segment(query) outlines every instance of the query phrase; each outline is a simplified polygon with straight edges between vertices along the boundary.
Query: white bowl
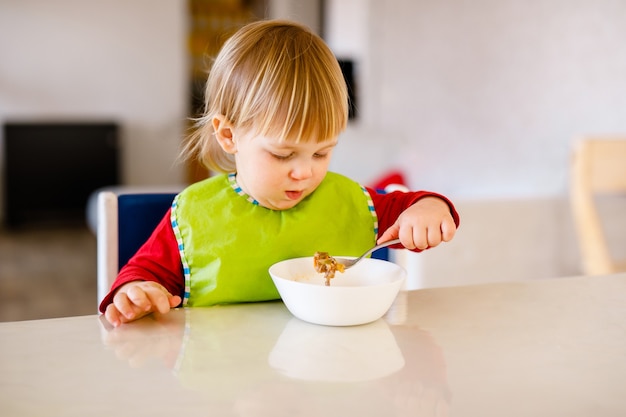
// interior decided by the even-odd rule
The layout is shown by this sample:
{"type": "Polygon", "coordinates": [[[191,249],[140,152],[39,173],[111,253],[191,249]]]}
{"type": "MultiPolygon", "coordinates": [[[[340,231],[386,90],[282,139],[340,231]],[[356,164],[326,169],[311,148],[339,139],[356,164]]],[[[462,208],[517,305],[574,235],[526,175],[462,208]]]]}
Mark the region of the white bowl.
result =
{"type": "Polygon", "coordinates": [[[393,303],[406,278],[406,271],[398,265],[387,261],[369,258],[363,260],[343,273],[337,272],[330,282],[330,286],[324,286],[324,275],[315,271],[312,256],[285,260],[270,266],[269,272],[285,305],[292,314],[302,320],[316,324],[335,326],[347,326],[365,324],[381,318],[389,309],[393,303]]]}

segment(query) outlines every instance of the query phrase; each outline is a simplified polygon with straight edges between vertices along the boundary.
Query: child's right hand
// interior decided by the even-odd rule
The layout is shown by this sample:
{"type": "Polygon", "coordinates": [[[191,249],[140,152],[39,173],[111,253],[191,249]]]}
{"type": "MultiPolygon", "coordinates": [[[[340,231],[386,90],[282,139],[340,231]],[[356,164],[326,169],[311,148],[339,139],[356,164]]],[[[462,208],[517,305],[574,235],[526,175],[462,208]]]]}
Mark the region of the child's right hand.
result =
{"type": "Polygon", "coordinates": [[[118,289],[113,298],[113,302],[107,306],[104,314],[107,321],[117,328],[120,325],[140,318],[148,314],[155,312],[163,314],[167,313],[172,308],[180,304],[181,300],[180,296],[171,294],[161,285],[155,282],[147,281],[134,281],[125,284],[118,289]]]}

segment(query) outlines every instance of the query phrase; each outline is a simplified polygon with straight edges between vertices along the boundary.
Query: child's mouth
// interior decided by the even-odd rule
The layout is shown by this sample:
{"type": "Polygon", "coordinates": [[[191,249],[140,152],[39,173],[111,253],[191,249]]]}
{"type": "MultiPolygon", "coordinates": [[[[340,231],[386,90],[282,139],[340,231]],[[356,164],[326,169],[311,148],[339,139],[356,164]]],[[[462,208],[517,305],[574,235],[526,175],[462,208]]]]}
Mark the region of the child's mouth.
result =
{"type": "Polygon", "coordinates": [[[286,191],[285,193],[288,199],[293,200],[297,200],[302,196],[303,192],[301,191],[286,191]]]}

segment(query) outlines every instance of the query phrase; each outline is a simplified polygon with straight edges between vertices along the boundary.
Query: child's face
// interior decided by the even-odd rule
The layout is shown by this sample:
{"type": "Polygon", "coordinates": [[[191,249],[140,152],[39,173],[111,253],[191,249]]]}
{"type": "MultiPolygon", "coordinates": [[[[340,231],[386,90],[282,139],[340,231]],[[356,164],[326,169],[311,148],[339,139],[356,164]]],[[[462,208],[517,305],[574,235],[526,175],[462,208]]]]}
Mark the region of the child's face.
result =
{"type": "Polygon", "coordinates": [[[280,142],[272,138],[250,134],[239,136],[233,131],[236,150],[234,154],[237,168],[237,183],[245,192],[259,202],[261,206],[275,210],[285,210],[295,206],[314,191],[324,178],[327,172],[332,153],[337,143],[336,137],[320,143],[312,141],[304,143],[280,142]]]}

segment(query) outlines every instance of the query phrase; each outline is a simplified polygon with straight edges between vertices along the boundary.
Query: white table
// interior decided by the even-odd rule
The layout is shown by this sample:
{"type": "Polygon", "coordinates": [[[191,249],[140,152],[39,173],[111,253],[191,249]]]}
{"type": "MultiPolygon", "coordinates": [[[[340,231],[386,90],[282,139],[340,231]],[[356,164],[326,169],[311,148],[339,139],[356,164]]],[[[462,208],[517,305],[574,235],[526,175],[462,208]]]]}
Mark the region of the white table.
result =
{"type": "Polygon", "coordinates": [[[310,325],[292,317],[281,302],[176,310],[162,317],[149,317],[113,330],[97,316],[0,323],[0,416],[8,416],[228,416],[509,416],[593,417],[626,415],[626,274],[603,277],[577,277],[402,292],[385,318],[364,326],[338,328],[310,325]]]}

